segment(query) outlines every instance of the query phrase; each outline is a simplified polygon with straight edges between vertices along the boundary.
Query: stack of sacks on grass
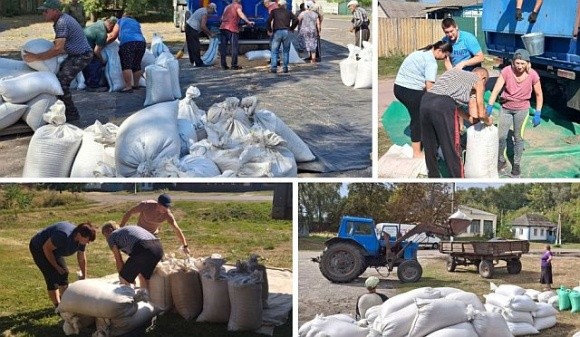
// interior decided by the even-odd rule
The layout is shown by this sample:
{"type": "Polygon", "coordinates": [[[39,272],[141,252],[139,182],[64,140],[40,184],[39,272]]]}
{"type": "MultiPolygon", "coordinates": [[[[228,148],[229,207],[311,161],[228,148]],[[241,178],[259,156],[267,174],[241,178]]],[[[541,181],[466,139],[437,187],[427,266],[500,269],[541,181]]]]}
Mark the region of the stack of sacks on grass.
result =
{"type": "Polygon", "coordinates": [[[299,329],[299,336],[331,336],[336,337],[359,336],[376,337],[380,336],[389,337],[497,337],[511,337],[506,321],[500,314],[486,311],[476,294],[449,287],[432,288],[428,287],[422,287],[392,297],[382,304],[371,308],[365,313],[365,317],[357,322],[347,317],[337,315],[326,317],[318,316],[312,321],[306,323],[299,329]]]}
{"type": "Polygon", "coordinates": [[[498,286],[492,283],[491,286],[492,293],[485,295],[485,306],[488,312],[493,312],[501,314],[505,319],[508,325],[510,332],[515,336],[533,334],[537,334],[542,330],[553,327],[557,322],[556,318],[557,310],[550,304],[543,302],[536,303],[533,298],[541,299],[548,298],[550,292],[541,293],[532,289],[527,290],[516,285],[506,284],[498,286]]]}
{"type": "Polygon", "coordinates": [[[378,174],[380,178],[408,178],[427,177],[428,174],[426,164],[424,158],[413,158],[413,151],[410,145],[404,144],[402,147],[394,143],[389,149],[379,160],[378,168],[379,167],[378,174]]]}
{"type": "Polygon", "coordinates": [[[373,65],[372,58],[372,43],[363,40],[363,48],[351,44],[347,45],[349,52],[348,57],[339,63],[341,79],[344,85],[349,86],[354,86],[355,89],[372,88],[373,65]]]}
{"type": "MultiPolygon", "coordinates": [[[[55,73],[54,68],[59,66],[56,58],[40,62],[32,62],[28,64],[22,61],[0,58],[0,131],[22,120],[34,130],[47,123],[43,120],[43,114],[48,111],[50,106],[57,101],[56,96],[64,94],[55,73]]],[[[47,41],[52,47],[52,42],[41,39],[28,41],[21,50],[40,51],[44,50],[36,48],[38,42],[42,47],[47,41]]]]}
{"type": "Polygon", "coordinates": [[[570,310],[572,313],[576,313],[580,312],[580,286],[576,287],[572,289],[566,288],[565,286],[561,286],[557,291],[558,301],[558,309],[561,311],[566,311],[570,310]]]}
{"type": "Polygon", "coordinates": [[[91,322],[96,322],[97,331],[92,336],[97,337],[111,337],[124,335],[143,328],[149,325],[157,313],[155,308],[149,303],[137,300],[140,294],[129,286],[113,284],[101,279],[89,279],[77,281],[69,285],[68,289],[63,294],[57,310],[64,320],[63,329],[66,335],[79,334],[80,329],[90,326],[91,322]]]}

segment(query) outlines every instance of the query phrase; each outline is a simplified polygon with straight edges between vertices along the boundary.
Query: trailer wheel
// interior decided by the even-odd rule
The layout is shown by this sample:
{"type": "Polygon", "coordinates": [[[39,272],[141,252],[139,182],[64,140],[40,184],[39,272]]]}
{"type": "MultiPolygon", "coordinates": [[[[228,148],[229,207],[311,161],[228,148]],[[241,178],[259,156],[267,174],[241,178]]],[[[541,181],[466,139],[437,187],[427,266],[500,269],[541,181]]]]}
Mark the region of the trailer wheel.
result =
{"type": "Polygon", "coordinates": [[[455,258],[451,256],[448,256],[446,260],[446,268],[448,272],[454,272],[457,266],[455,258]]]}
{"type": "Polygon", "coordinates": [[[422,268],[420,264],[415,260],[406,260],[400,264],[397,268],[397,275],[400,281],[404,283],[413,283],[419,281],[422,275],[422,268]]]}
{"type": "Polygon", "coordinates": [[[522,264],[520,260],[518,259],[515,259],[507,261],[507,270],[509,274],[518,274],[520,273],[522,268],[522,264]]]}
{"type": "Polygon", "coordinates": [[[437,250],[439,249],[439,243],[433,243],[432,245],[432,249],[437,250]]]}
{"type": "Polygon", "coordinates": [[[490,260],[482,260],[479,265],[479,271],[480,275],[484,278],[492,278],[494,273],[494,266],[492,261],[490,260]]]}
{"type": "Polygon", "coordinates": [[[363,256],[358,248],[351,244],[341,242],[328,246],[327,248],[323,253],[320,260],[319,268],[324,277],[330,281],[336,283],[347,283],[353,280],[362,274],[366,268],[363,256]]]}

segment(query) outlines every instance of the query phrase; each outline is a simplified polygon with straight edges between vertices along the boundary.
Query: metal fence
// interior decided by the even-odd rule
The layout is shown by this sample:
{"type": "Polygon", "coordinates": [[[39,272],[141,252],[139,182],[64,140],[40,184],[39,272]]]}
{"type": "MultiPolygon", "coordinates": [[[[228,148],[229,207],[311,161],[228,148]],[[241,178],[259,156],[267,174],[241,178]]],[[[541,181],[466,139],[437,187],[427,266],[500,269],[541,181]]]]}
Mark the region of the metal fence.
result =
{"type": "MultiPolygon", "coordinates": [[[[406,55],[420,48],[424,47],[441,39],[444,35],[441,26],[441,20],[413,18],[378,18],[378,48],[377,52],[379,57],[387,57],[393,55],[406,55]]],[[[481,26],[481,18],[454,18],[458,26],[461,30],[470,32],[476,36],[484,52],[486,52],[485,45],[485,38],[481,26]]]]}

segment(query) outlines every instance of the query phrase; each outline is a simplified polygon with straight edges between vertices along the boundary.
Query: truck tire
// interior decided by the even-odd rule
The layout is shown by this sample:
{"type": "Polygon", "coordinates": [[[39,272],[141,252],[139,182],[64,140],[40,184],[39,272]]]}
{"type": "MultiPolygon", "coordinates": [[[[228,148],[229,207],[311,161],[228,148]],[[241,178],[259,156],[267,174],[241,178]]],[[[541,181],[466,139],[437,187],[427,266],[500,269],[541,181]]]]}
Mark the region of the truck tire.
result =
{"type": "Polygon", "coordinates": [[[350,282],[362,274],[366,268],[364,258],[358,247],[348,243],[340,242],[329,246],[327,248],[323,253],[320,260],[319,268],[324,277],[330,281],[336,283],[346,283],[350,282]]]}
{"type": "Polygon", "coordinates": [[[522,264],[520,260],[518,259],[515,259],[507,261],[507,270],[509,274],[518,274],[521,272],[522,268],[522,264]]]}
{"type": "Polygon", "coordinates": [[[400,264],[397,268],[397,275],[400,281],[404,283],[412,283],[416,282],[420,280],[422,275],[422,268],[418,261],[414,260],[406,260],[400,264]]]}
{"type": "Polygon", "coordinates": [[[493,277],[494,273],[494,268],[493,261],[489,260],[482,260],[479,265],[479,273],[481,277],[486,278],[488,279],[493,277]]]}
{"type": "Polygon", "coordinates": [[[448,256],[446,260],[446,268],[448,272],[454,272],[457,266],[455,258],[451,256],[448,256]]]}

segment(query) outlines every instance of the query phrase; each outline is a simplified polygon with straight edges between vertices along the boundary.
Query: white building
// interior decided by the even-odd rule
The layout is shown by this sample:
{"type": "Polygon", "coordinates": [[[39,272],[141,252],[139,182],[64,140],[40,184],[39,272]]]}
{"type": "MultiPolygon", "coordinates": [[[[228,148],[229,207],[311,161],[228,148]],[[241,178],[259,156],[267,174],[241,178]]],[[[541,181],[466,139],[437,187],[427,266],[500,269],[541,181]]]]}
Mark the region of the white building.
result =
{"type": "Polygon", "coordinates": [[[545,216],[536,214],[527,214],[514,219],[511,223],[513,235],[515,239],[534,241],[554,242],[557,228],[557,225],[549,221],[545,216]]]}
{"type": "Polygon", "coordinates": [[[497,226],[497,215],[488,212],[459,204],[458,209],[462,212],[468,217],[472,219],[471,224],[464,233],[463,233],[458,236],[474,236],[478,235],[484,237],[482,236],[494,237],[496,232],[497,226]]]}

